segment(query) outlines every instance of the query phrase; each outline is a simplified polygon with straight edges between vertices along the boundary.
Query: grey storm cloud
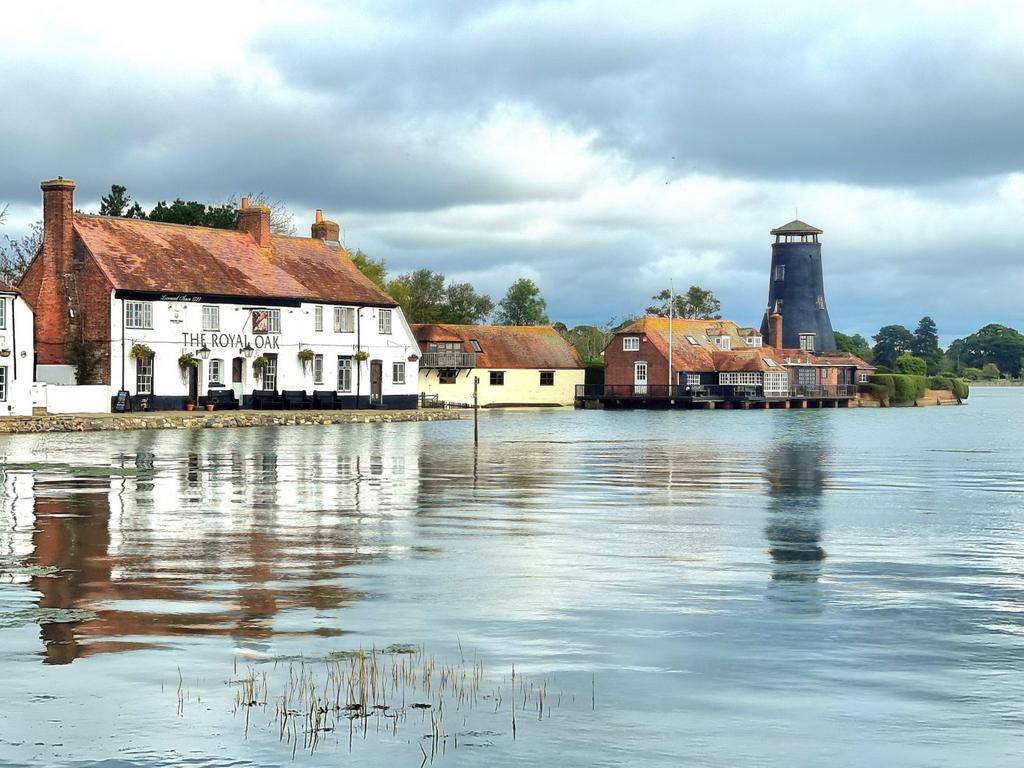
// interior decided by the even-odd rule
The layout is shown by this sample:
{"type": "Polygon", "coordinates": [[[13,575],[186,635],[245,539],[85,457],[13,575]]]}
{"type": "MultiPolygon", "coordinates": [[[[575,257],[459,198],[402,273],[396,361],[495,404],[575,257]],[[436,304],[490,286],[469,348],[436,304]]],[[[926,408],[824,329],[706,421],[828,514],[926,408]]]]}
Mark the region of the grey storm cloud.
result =
{"type": "MultiPolygon", "coordinates": [[[[642,310],[671,277],[681,289],[697,282],[716,291],[728,316],[756,325],[766,293],[770,229],[795,213],[823,228],[829,309],[838,329],[868,333],[888,322],[914,323],[923,314],[935,315],[943,334],[968,332],[990,320],[1022,325],[1024,201],[1024,85],[1023,11],[1010,2],[971,7],[944,3],[816,3],[406,2],[276,5],[253,0],[244,19],[228,14],[171,27],[151,45],[110,52],[152,30],[153,20],[124,17],[96,32],[93,13],[64,11],[38,24],[39,45],[0,53],[0,203],[12,203],[8,232],[38,217],[39,180],[60,174],[78,181],[77,203],[90,211],[113,182],[147,205],[177,196],[213,201],[252,191],[286,202],[301,233],[317,207],[342,221],[347,244],[386,259],[393,272],[429,267],[498,295],[521,273],[538,280],[554,317],[569,322],[599,322],[642,310]],[[198,46],[190,48],[202,23],[216,25],[198,46]]],[[[14,19],[6,33],[16,43],[27,38],[14,19]]]]}

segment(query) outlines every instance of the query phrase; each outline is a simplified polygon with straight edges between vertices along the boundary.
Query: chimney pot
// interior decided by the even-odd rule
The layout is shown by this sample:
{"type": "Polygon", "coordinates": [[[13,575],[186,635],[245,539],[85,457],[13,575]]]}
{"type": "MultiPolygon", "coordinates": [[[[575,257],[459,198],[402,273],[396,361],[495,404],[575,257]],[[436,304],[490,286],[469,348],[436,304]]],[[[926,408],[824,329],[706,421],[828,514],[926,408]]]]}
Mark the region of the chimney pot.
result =
{"type": "Polygon", "coordinates": [[[318,208],[315,212],[315,223],[323,223],[323,210],[318,208]]]}
{"type": "Polygon", "coordinates": [[[250,198],[247,196],[241,198],[241,209],[245,209],[249,208],[250,204],[250,198]]]}
{"type": "Polygon", "coordinates": [[[335,222],[325,219],[323,215],[322,209],[317,209],[314,223],[311,227],[311,234],[312,238],[322,240],[329,242],[340,242],[340,226],[335,222]]]}

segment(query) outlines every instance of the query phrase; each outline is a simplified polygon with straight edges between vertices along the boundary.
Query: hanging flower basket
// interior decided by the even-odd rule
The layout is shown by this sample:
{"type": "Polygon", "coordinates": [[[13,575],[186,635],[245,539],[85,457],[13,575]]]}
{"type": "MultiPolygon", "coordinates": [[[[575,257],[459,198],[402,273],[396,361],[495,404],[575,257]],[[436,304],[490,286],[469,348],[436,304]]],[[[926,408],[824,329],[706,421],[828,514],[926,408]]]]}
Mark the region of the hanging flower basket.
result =
{"type": "Polygon", "coordinates": [[[353,355],[353,359],[359,362],[365,361],[369,359],[369,353],[365,351],[360,350],[353,355]]]}
{"type": "Polygon", "coordinates": [[[315,356],[315,352],[311,349],[303,349],[298,352],[298,358],[302,365],[303,371],[306,372],[310,363],[312,362],[315,356]]]}
{"type": "Polygon", "coordinates": [[[147,359],[153,356],[153,350],[148,345],[141,343],[134,343],[129,352],[129,357],[136,360],[147,359]]]}
{"type": "Polygon", "coordinates": [[[269,361],[267,357],[263,355],[260,355],[253,359],[252,363],[253,371],[258,375],[262,375],[262,372],[269,366],[269,361]]]}
{"type": "Polygon", "coordinates": [[[179,357],[178,362],[179,366],[183,372],[188,370],[189,367],[196,368],[199,364],[199,359],[190,353],[185,353],[179,357]]]}

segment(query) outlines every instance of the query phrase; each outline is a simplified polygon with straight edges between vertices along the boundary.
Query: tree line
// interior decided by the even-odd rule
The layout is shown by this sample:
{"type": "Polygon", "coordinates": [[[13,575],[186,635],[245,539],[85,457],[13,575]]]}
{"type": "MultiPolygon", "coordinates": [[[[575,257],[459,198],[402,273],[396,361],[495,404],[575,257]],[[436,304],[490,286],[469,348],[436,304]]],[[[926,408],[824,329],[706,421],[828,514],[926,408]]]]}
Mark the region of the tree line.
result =
{"type": "Polygon", "coordinates": [[[1024,335],[1012,328],[998,324],[988,324],[969,336],[954,340],[944,351],[940,346],[937,326],[930,316],[924,316],[913,331],[900,324],[885,325],[872,338],[873,346],[860,334],[848,335],[836,331],[837,349],[857,355],[884,371],[907,372],[911,369],[930,375],[955,374],[971,380],[994,379],[1005,377],[1020,378],[1024,364],[1024,335]]]}

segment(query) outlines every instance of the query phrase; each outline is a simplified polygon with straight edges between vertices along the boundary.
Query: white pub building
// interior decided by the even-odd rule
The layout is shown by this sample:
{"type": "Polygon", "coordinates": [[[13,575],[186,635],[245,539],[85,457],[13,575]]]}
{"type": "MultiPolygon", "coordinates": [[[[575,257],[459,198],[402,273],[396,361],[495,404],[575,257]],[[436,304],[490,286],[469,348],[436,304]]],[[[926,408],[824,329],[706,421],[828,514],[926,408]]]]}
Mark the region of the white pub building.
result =
{"type": "Polygon", "coordinates": [[[317,214],[310,238],[271,235],[268,209],[243,202],[236,231],[73,213],[73,182],[61,179],[44,183],[44,244],[20,285],[36,315],[38,362],[50,371],[77,363],[69,357],[70,342],[78,338],[97,347],[101,359],[99,377],[115,394],[112,405],[140,410],[181,409],[188,403],[233,407],[415,408],[417,402],[419,348],[399,306],[357,269],[339,241],[339,226],[317,214]]]}

